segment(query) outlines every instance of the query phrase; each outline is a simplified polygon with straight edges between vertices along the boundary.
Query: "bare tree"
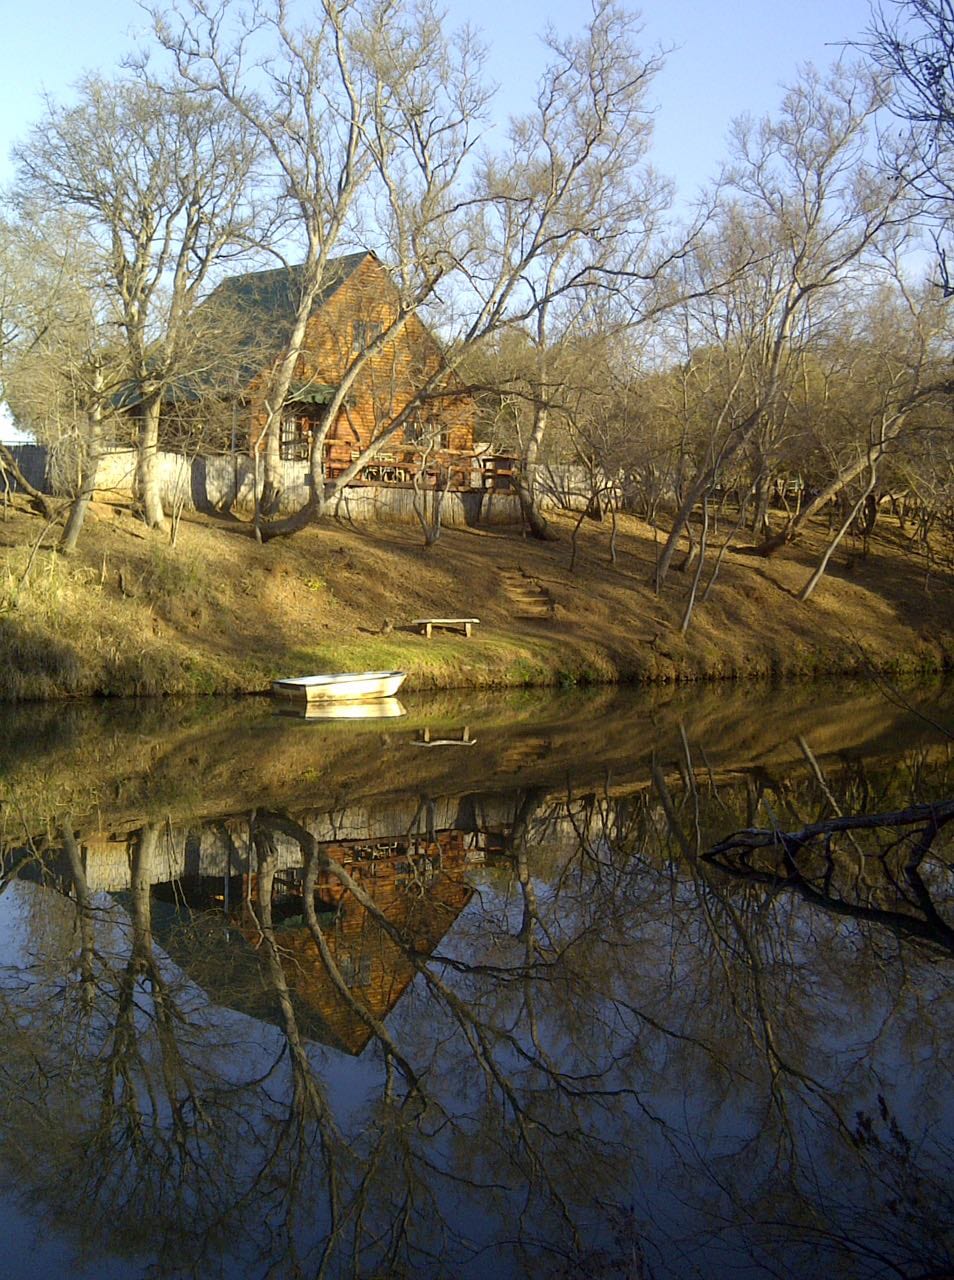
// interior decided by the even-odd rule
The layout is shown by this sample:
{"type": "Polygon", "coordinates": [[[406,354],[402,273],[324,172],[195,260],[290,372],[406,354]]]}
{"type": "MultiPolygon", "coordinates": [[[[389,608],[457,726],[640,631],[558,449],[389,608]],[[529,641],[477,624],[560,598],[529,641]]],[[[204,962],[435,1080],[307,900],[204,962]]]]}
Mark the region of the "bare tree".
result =
{"type": "MultiPolygon", "coordinates": [[[[10,408],[9,383],[10,365],[22,352],[32,350],[43,336],[56,312],[59,292],[56,275],[51,279],[44,270],[46,263],[42,253],[36,253],[30,225],[14,217],[0,219],[0,403],[10,408]]],[[[54,518],[54,509],[47,495],[32,485],[23,473],[16,458],[6,445],[0,443],[0,473],[7,484],[7,472],[49,521],[54,518]]]]}
{"type": "MultiPolygon", "coordinates": [[[[289,334],[264,391],[265,482],[261,506],[265,515],[276,510],[280,494],[279,425],[318,292],[327,282],[329,260],[370,233],[390,246],[395,294],[389,319],[375,335],[354,346],[313,436],[313,500],[298,524],[324,509],[323,445],[357,378],[428,300],[453,264],[463,220],[457,206],[462,168],[475,140],[486,95],[480,80],[482,53],[469,38],[447,39],[435,7],[424,3],[412,11],[392,0],[323,0],[314,22],[294,25],[283,2],[267,0],[246,14],[227,3],[214,13],[196,1],[172,16],[155,12],[158,37],[174,53],[185,80],[217,94],[258,137],[272,165],[289,239],[304,256],[295,273],[297,292],[289,334]]],[[[401,422],[378,436],[395,434],[401,422]]]]}
{"type": "Polygon", "coordinates": [[[162,405],[169,390],[182,375],[192,336],[192,317],[210,273],[223,258],[241,248],[250,228],[249,180],[255,156],[253,141],[242,121],[208,97],[149,78],[141,67],[136,75],[110,82],[90,76],[78,86],[78,104],[64,108],[48,100],[46,115],[16,152],[22,191],[59,208],[81,214],[100,254],[99,271],[110,319],[118,328],[126,353],[129,387],[124,399],[126,409],[138,419],[138,487],[146,523],[159,528],[164,522],[157,463],[162,405]]]}
{"type": "Polygon", "coordinates": [[[861,70],[838,70],[824,80],[810,68],[786,95],[777,120],[739,121],[735,128],[735,164],[727,176],[726,193],[734,191],[716,242],[710,237],[705,257],[688,265],[705,276],[717,262],[717,274],[728,283],[706,295],[704,306],[719,328],[743,353],[705,450],[686,489],[656,568],[656,589],[662,589],[680,539],[697,504],[713,489],[722,470],[750,443],[766,415],[776,406],[792,356],[808,332],[812,310],[862,262],[886,229],[903,216],[902,188],[876,171],[865,155],[872,118],[884,101],[884,88],[877,78],[861,70]],[[725,253],[735,256],[731,264],[724,261],[725,253]]]}
{"type": "Polygon", "coordinates": [[[641,29],[632,16],[606,0],[600,0],[582,36],[562,41],[551,31],[546,40],[553,57],[539,84],[534,111],[513,122],[510,155],[486,172],[489,191],[525,205],[528,217],[520,229],[520,243],[529,235],[540,235],[538,249],[523,269],[523,281],[535,304],[526,326],[535,368],[530,378],[532,419],[522,444],[518,491],[526,526],[535,537],[551,536],[539,506],[535,473],[550,415],[554,389],[563,381],[550,370],[554,351],[593,325],[594,291],[617,291],[622,275],[632,282],[641,272],[649,280],[661,269],[649,263],[656,246],[657,220],[668,202],[669,190],[644,162],[653,127],[645,96],[663,61],[659,53],[644,55],[636,45],[641,29]]]}
{"type": "Polygon", "coordinates": [[[943,240],[950,227],[954,206],[954,179],[951,174],[954,157],[954,4],[949,0],[888,0],[888,4],[874,3],[868,37],[858,44],[893,79],[892,107],[898,117],[910,125],[910,132],[898,148],[892,139],[887,163],[926,199],[942,230],[936,239],[939,262],[939,284],[946,298],[954,295],[954,288],[943,240]]]}
{"type": "Polygon", "coordinates": [[[0,393],[3,388],[2,375],[4,359],[8,350],[12,348],[18,337],[20,326],[18,320],[18,283],[16,273],[16,262],[18,257],[15,227],[4,218],[0,222],[0,393]]]}
{"type": "Polygon", "coordinates": [[[19,237],[26,265],[22,266],[18,301],[20,333],[6,360],[5,393],[18,422],[47,449],[47,470],[55,492],[70,494],[69,513],[60,545],[65,553],[74,550],[96,482],[107,420],[116,413],[115,399],[128,382],[128,363],[111,324],[105,318],[95,247],[89,240],[84,223],[71,214],[50,215],[29,206],[21,210],[19,237]]]}
{"type": "MultiPolygon", "coordinates": [[[[265,512],[277,506],[277,424],[299,361],[307,326],[330,260],[343,244],[376,243],[396,288],[386,321],[370,341],[356,343],[312,434],[312,486],[307,506],[290,518],[261,527],[262,536],[292,531],[322,514],[331,500],[422,407],[456,393],[455,371],[470,348],[509,327],[524,325],[541,351],[583,311],[585,289],[608,277],[611,264],[630,281],[643,262],[662,200],[661,184],[640,165],[650,132],[643,95],[660,61],[637,54],[634,22],[609,0],[597,0],[584,36],[564,42],[550,32],[551,64],[542,77],[534,110],[512,120],[504,148],[485,152],[471,164],[489,94],[481,78],[482,54],[468,35],[448,38],[431,3],[410,8],[398,0],[323,1],[313,26],[294,26],[283,3],[263,3],[243,16],[229,3],[214,11],[193,0],[170,17],[157,13],[157,32],[190,83],[218,92],[258,132],[279,176],[289,229],[304,259],[295,276],[299,284],[294,324],[265,391],[265,512]],[[324,475],[324,442],[366,367],[420,314],[441,332],[442,345],[418,370],[412,395],[395,408],[354,463],[332,480],[324,475]]],[[[536,424],[528,437],[523,475],[532,474],[546,423],[546,396],[539,393],[536,424]]]]}
{"type": "MultiPolygon", "coordinates": [[[[813,517],[844,494],[863,475],[873,492],[879,465],[886,456],[904,449],[910,435],[941,416],[946,419],[952,388],[949,366],[950,323],[946,308],[929,285],[909,285],[896,251],[883,254],[882,271],[845,307],[840,324],[855,331],[847,336],[844,353],[836,352],[838,387],[828,396],[828,404],[815,409],[814,440],[824,435],[826,419],[835,419],[840,430],[834,438],[820,439],[827,456],[824,463],[815,466],[815,494],[785,520],[781,528],[762,542],[759,551],[768,556],[799,536],[813,517]]],[[[812,465],[810,459],[803,457],[806,473],[812,465]]]]}
{"type": "Polygon", "coordinates": [[[450,470],[436,462],[431,465],[439,446],[439,438],[432,434],[420,443],[420,463],[414,470],[412,478],[413,494],[413,510],[421,526],[425,549],[433,546],[439,539],[442,527],[443,508],[450,485],[450,470]]]}

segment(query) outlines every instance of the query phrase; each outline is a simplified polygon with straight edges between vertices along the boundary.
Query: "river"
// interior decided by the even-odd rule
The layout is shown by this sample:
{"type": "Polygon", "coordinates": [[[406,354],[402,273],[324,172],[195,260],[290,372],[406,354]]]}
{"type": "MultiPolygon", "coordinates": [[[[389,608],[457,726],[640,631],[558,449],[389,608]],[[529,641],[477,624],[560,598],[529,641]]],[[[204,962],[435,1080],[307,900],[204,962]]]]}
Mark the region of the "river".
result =
{"type": "Polygon", "coordinates": [[[902,690],[865,684],[413,695],[380,719],[305,719],[260,699],[8,707],[0,743],[0,1212],[4,1278],[459,1277],[930,1277],[954,1272],[954,1108],[951,993],[954,974],[954,686],[941,681],[902,690]]]}

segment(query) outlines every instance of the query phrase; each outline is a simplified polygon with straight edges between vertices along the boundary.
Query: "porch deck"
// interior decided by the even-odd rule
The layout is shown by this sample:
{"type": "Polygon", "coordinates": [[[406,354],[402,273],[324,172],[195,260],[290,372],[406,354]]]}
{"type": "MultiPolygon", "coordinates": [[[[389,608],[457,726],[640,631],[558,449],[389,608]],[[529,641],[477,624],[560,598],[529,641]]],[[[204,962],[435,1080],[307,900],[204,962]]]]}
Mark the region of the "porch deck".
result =
{"type": "MultiPolygon", "coordinates": [[[[424,479],[423,487],[427,489],[447,488],[450,492],[512,492],[517,458],[511,455],[482,453],[474,450],[460,451],[445,450],[425,458],[422,450],[409,446],[398,445],[394,448],[378,453],[350,483],[355,486],[370,485],[411,488],[423,469],[424,479]]],[[[359,449],[334,440],[325,445],[325,474],[329,480],[339,479],[360,456],[359,449]]]]}

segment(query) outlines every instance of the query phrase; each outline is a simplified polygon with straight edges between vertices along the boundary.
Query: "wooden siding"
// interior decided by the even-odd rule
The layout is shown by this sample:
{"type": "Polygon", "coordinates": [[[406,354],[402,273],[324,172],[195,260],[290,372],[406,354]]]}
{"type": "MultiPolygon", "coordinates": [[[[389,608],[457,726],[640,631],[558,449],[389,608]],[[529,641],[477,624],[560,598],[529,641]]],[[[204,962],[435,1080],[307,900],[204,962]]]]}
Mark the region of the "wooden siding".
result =
{"type": "MultiPolygon", "coordinates": [[[[350,392],[346,406],[339,413],[326,442],[326,462],[330,475],[340,474],[411,401],[424,380],[440,367],[440,346],[418,318],[411,315],[400,332],[369,360],[350,392]]],[[[397,314],[397,296],[385,268],[370,254],[310,319],[294,381],[336,385],[352,362],[356,336],[365,346],[371,334],[387,329],[397,314]]],[[[443,399],[431,401],[413,416],[429,429],[441,431],[441,453],[454,455],[473,450],[476,407],[470,396],[450,395],[443,399]]],[[[384,453],[393,452],[410,465],[409,453],[416,453],[413,426],[389,438],[384,453]]],[[[260,447],[265,414],[261,406],[253,415],[250,433],[250,448],[260,447]]],[[[302,405],[299,416],[305,429],[317,411],[302,405]]],[[[264,375],[252,384],[252,398],[263,389],[264,375]]],[[[455,390],[462,385],[452,377],[455,390]]]]}

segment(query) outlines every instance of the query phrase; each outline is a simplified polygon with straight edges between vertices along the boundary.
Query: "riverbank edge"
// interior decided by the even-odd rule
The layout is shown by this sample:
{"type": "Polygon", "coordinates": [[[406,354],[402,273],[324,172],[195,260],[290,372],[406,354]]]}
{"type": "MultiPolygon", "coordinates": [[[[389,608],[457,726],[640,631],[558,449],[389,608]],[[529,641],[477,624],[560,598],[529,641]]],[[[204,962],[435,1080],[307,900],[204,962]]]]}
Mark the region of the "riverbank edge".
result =
{"type": "Polygon", "coordinates": [[[929,590],[889,538],[850,572],[832,571],[807,604],[796,599],[812,550],[800,548],[769,562],[728,556],[716,596],[696,609],[689,632],[681,634],[684,590],[657,597],[648,586],[655,548],[645,527],[634,519],[620,528],[619,563],[607,564],[604,533],[586,528],[579,537],[577,573],[566,569],[566,544],[536,544],[518,537],[447,530],[436,547],[426,552],[407,534],[334,525],[307,531],[293,540],[261,546],[218,527],[184,523],[176,548],[140,530],[128,515],[111,514],[93,523],[77,557],[67,559],[45,548],[39,557],[24,544],[33,524],[22,514],[23,532],[11,521],[0,525],[10,542],[0,549],[0,659],[0,703],[88,698],[267,694],[272,680],[323,672],[406,670],[405,691],[618,685],[660,686],[756,679],[780,681],[879,674],[891,678],[936,674],[954,668],[954,591],[947,571],[933,573],[929,590]],[[500,585],[516,573],[548,602],[544,616],[523,617],[500,585]],[[481,618],[470,637],[446,629],[426,639],[408,618],[457,615],[481,618]]]}
{"type": "Polygon", "coordinates": [[[944,674],[954,669],[954,651],[941,645],[915,644],[895,653],[873,653],[857,637],[845,642],[853,647],[798,649],[787,663],[774,655],[751,654],[743,664],[723,660],[704,666],[698,654],[673,655],[675,637],[667,637],[668,645],[629,655],[590,649],[575,652],[558,638],[497,635],[457,642],[452,637],[431,640],[422,656],[413,641],[392,641],[379,644],[342,642],[316,647],[280,673],[230,669],[221,659],[209,664],[196,657],[172,657],[176,672],[164,661],[160,671],[130,670],[125,679],[114,667],[105,673],[79,667],[68,674],[19,667],[15,673],[17,692],[0,694],[0,705],[88,698],[260,697],[270,695],[272,678],[330,671],[403,670],[408,673],[400,693],[452,690],[486,691],[525,688],[652,687],[761,682],[779,683],[851,678],[906,679],[944,674]]]}

